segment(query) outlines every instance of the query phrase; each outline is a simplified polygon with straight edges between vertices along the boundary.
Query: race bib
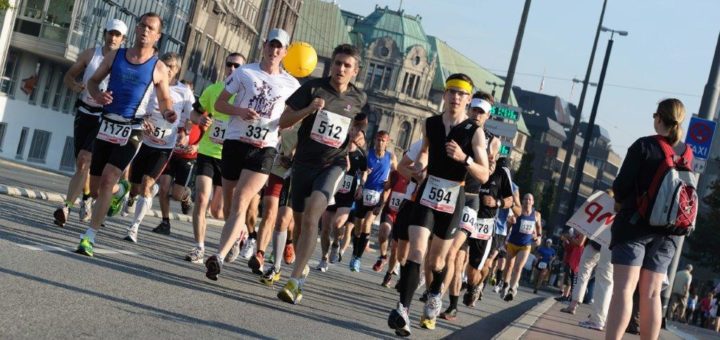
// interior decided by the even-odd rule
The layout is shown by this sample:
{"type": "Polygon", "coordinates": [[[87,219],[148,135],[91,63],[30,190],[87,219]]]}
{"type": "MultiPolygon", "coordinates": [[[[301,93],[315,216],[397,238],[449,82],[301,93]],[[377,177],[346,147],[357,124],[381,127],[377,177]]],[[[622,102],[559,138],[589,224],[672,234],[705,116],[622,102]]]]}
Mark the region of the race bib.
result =
{"type": "Polygon", "coordinates": [[[394,212],[397,212],[402,202],[405,198],[405,193],[399,192],[392,192],[390,198],[388,205],[389,209],[394,212]]]}
{"type": "Polygon", "coordinates": [[[421,204],[434,210],[447,213],[454,213],[456,204],[461,188],[461,186],[459,182],[452,181],[429,175],[425,188],[421,197],[420,204],[421,204]]]}
{"type": "Polygon", "coordinates": [[[533,234],[533,233],[535,229],[535,223],[534,221],[522,220],[519,228],[519,232],[523,234],[533,234]]]}
{"type": "Polygon", "coordinates": [[[130,136],[132,129],[132,125],[129,123],[122,123],[110,121],[103,118],[97,135],[97,139],[122,146],[126,145],[130,136]]]}
{"type": "Polygon", "coordinates": [[[350,192],[354,179],[355,178],[351,175],[345,175],[342,180],[340,188],[338,189],[338,193],[340,193],[345,194],[350,192]]]}
{"type": "Polygon", "coordinates": [[[472,233],[475,232],[476,226],[477,215],[477,211],[467,206],[463,207],[463,213],[461,217],[460,223],[459,227],[472,233]]]}
{"type": "Polygon", "coordinates": [[[547,268],[547,262],[542,262],[538,263],[538,269],[542,270],[547,268]]]}
{"type": "Polygon", "coordinates": [[[334,148],[340,148],[346,139],[351,121],[351,118],[336,114],[332,112],[324,110],[321,110],[316,114],[311,132],[311,139],[334,148]]]}
{"type": "Polygon", "coordinates": [[[228,126],[228,122],[214,119],[212,124],[207,133],[209,133],[209,139],[213,142],[217,144],[222,144],[225,138],[225,134],[228,126]]]}
{"type": "Polygon", "coordinates": [[[153,116],[151,116],[150,120],[154,127],[154,129],[151,134],[145,134],[153,143],[160,145],[167,145],[173,142],[169,139],[173,138],[173,131],[174,125],[161,118],[153,116]]]}
{"type": "Polygon", "coordinates": [[[477,219],[475,227],[475,230],[471,233],[470,238],[482,240],[489,240],[492,236],[492,232],[494,224],[494,218],[486,218],[484,219],[477,219]]]}
{"type": "Polygon", "coordinates": [[[367,189],[363,189],[363,205],[367,207],[370,207],[375,206],[379,203],[380,199],[381,193],[382,192],[378,191],[367,189]]]}
{"type": "Polygon", "coordinates": [[[259,148],[262,148],[270,146],[275,146],[278,144],[279,138],[277,126],[273,127],[270,119],[260,118],[260,119],[249,121],[241,120],[240,128],[243,133],[238,140],[259,148]]]}

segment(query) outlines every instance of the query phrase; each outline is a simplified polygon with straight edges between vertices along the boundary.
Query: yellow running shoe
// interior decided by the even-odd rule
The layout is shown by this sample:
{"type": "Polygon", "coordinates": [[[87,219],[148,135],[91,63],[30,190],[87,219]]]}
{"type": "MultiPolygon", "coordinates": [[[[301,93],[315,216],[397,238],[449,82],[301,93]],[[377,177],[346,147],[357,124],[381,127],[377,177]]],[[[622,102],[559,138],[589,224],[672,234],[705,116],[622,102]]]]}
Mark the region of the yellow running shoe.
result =
{"type": "Polygon", "coordinates": [[[299,286],[298,282],[294,279],[290,279],[277,295],[279,299],[285,302],[293,304],[297,304],[301,301],[302,297],[302,290],[299,286]]]}
{"type": "Polygon", "coordinates": [[[434,330],[436,326],[436,319],[434,318],[427,318],[423,315],[424,316],[421,316],[420,324],[421,328],[424,328],[430,330],[434,330]]]}
{"type": "Polygon", "coordinates": [[[281,272],[279,271],[275,271],[274,267],[271,267],[262,275],[260,281],[266,285],[271,286],[276,282],[280,280],[281,276],[281,272]]]}

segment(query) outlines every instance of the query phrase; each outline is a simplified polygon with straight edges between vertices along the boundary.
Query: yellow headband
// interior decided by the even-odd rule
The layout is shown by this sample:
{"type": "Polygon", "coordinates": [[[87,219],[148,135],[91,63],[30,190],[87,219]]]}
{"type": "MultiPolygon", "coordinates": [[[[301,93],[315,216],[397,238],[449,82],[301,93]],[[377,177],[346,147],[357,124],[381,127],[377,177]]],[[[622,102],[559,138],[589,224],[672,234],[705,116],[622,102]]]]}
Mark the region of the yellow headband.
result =
{"type": "Polygon", "coordinates": [[[473,89],[472,85],[467,81],[460,79],[453,79],[446,81],[446,85],[445,89],[453,88],[457,88],[463,90],[468,94],[472,93],[472,89],[473,89]]]}

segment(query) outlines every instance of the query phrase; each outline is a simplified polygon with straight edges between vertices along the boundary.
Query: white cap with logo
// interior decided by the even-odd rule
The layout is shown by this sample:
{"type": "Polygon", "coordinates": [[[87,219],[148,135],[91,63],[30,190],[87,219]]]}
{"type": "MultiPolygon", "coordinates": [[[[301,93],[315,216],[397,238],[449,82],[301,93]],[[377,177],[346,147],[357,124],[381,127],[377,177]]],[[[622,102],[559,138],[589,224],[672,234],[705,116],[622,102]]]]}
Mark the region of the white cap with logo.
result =
{"type": "Polygon", "coordinates": [[[118,19],[112,19],[107,22],[105,29],[108,31],[113,31],[113,30],[118,32],[122,34],[120,35],[126,36],[128,28],[124,22],[118,19]]]}
{"type": "Polygon", "coordinates": [[[270,42],[274,40],[276,40],[281,43],[283,47],[288,47],[290,40],[289,34],[285,31],[283,29],[277,28],[273,28],[269,33],[267,37],[266,42],[270,42]]]}

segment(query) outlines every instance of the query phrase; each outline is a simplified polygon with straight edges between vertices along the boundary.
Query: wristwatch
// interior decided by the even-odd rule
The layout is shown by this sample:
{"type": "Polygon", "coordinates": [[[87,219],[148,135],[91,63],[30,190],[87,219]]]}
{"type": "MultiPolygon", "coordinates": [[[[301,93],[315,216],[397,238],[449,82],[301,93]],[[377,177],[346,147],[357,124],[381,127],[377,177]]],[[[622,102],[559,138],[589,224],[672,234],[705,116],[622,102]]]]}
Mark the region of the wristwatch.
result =
{"type": "Polygon", "coordinates": [[[465,160],[465,164],[466,166],[470,166],[473,162],[474,164],[474,159],[469,155],[467,155],[465,160]]]}

